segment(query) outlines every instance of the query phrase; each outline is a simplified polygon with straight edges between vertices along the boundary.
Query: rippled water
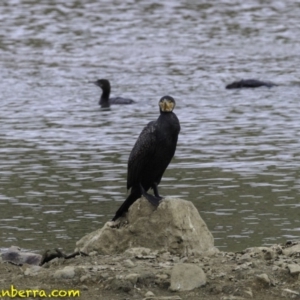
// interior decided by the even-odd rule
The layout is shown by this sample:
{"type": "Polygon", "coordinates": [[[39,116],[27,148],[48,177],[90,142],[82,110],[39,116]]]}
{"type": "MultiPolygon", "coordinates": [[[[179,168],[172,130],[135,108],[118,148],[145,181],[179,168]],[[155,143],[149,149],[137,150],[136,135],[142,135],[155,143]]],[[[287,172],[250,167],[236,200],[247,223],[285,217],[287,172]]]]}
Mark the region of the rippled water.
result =
{"type": "Polygon", "coordinates": [[[0,247],[15,245],[32,249],[59,247],[72,251],[77,240],[108,221],[127,196],[126,185],[127,159],[134,142],[144,125],[158,116],[158,100],[162,95],[171,94],[177,101],[176,113],[182,124],[176,155],[165,174],[160,189],[162,195],[179,196],[194,203],[214,235],[216,247],[226,250],[240,250],[250,246],[267,245],[300,237],[299,206],[299,159],[300,155],[299,112],[300,73],[299,68],[300,4],[292,1],[226,1],[196,4],[189,1],[168,1],[162,4],[154,1],[62,1],[43,2],[37,1],[6,0],[0,2],[0,69],[0,247]],[[97,103],[101,92],[88,81],[106,77],[112,82],[112,94],[135,99],[138,104],[130,106],[114,106],[107,110],[101,110],[97,103]],[[281,85],[272,89],[264,88],[249,90],[225,90],[225,85],[240,78],[255,78],[273,81],[281,85]]]}

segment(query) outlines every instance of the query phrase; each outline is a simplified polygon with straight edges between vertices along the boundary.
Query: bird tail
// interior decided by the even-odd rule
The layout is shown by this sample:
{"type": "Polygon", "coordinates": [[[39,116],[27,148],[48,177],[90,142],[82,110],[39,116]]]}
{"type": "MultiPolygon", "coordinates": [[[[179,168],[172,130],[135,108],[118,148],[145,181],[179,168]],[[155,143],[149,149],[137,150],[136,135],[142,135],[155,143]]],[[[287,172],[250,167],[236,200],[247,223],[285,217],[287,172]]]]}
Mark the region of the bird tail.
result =
{"type": "Polygon", "coordinates": [[[115,215],[112,220],[113,221],[117,220],[117,219],[123,215],[123,213],[127,212],[129,208],[135,201],[141,197],[141,193],[139,189],[140,188],[132,188],[130,194],[120,207],[115,214],[115,215]]]}

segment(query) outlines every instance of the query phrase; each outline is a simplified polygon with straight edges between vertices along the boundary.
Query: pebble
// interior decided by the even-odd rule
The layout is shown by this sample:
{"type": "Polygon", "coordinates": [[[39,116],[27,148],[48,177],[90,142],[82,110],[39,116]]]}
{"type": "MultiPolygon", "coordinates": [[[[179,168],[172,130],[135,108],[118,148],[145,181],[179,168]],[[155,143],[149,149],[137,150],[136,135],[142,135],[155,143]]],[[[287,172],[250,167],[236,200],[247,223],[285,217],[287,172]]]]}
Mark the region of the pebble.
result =
{"type": "Polygon", "coordinates": [[[87,281],[92,278],[91,277],[89,274],[87,274],[80,277],[80,282],[82,283],[87,281]]]}
{"type": "Polygon", "coordinates": [[[149,291],[148,290],[145,294],[146,299],[147,298],[150,297],[154,297],[155,295],[153,292],[149,291]]]}
{"type": "Polygon", "coordinates": [[[123,267],[131,268],[135,267],[135,264],[131,261],[133,260],[128,259],[126,260],[125,260],[123,264],[125,266],[123,267]]]}
{"type": "Polygon", "coordinates": [[[54,278],[59,279],[70,279],[74,278],[75,274],[75,268],[72,266],[66,266],[61,270],[57,270],[53,275],[54,278]]]}
{"type": "Polygon", "coordinates": [[[166,274],[160,274],[156,275],[156,277],[157,279],[166,280],[168,279],[168,275],[166,274]]]}
{"type": "Polygon", "coordinates": [[[263,273],[265,274],[256,275],[257,279],[265,285],[269,285],[268,286],[272,283],[271,282],[267,274],[263,273]]]}
{"type": "Polygon", "coordinates": [[[157,252],[159,251],[154,251],[148,248],[142,247],[136,247],[134,248],[126,249],[125,254],[132,255],[130,256],[141,258],[139,259],[146,258],[144,259],[153,258],[151,257],[156,258],[157,252]]]}
{"type": "Polygon", "coordinates": [[[287,297],[292,297],[299,296],[300,294],[299,292],[289,289],[283,289],[282,292],[282,296],[284,297],[289,296],[287,297]]]}
{"type": "Polygon", "coordinates": [[[179,300],[183,299],[181,297],[176,295],[177,296],[167,296],[155,297],[155,300],[179,300]]]}
{"type": "Polygon", "coordinates": [[[275,252],[270,250],[268,250],[264,252],[264,259],[266,260],[270,260],[275,258],[275,252]]]}
{"type": "Polygon", "coordinates": [[[279,267],[275,265],[275,266],[272,267],[272,271],[275,271],[279,270],[279,267]]]}
{"type": "Polygon", "coordinates": [[[27,270],[24,271],[24,275],[26,275],[26,276],[30,275],[32,276],[37,275],[37,274],[42,268],[42,267],[34,265],[31,266],[25,269],[27,270]]]}
{"type": "Polygon", "coordinates": [[[245,294],[249,296],[251,297],[249,298],[253,298],[253,293],[251,288],[249,288],[243,292],[245,293],[245,294]]]}
{"type": "Polygon", "coordinates": [[[124,279],[127,281],[128,281],[135,285],[136,284],[139,277],[139,274],[133,273],[131,274],[126,275],[124,279]]]}
{"type": "Polygon", "coordinates": [[[282,251],[284,255],[289,256],[294,255],[292,254],[300,253],[300,244],[296,244],[296,245],[283,249],[282,251]]]}
{"type": "Polygon", "coordinates": [[[188,261],[188,258],[186,257],[184,257],[181,259],[180,260],[181,263],[186,263],[184,262],[188,261]]]}
{"type": "Polygon", "coordinates": [[[253,267],[253,262],[248,262],[244,263],[235,267],[233,270],[233,271],[244,270],[249,269],[252,265],[253,267]]]}
{"type": "Polygon", "coordinates": [[[201,268],[196,265],[184,263],[186,264],[183,264],[179,263],[174,266],[172,272],[171,271],[170,285],[169,289],[172,291],[189,291],[204,285],[206,284],[206,276],[204,272],[201,268]]]}
{"type": "Polygon", "coordinates": [[[291,275],[296,275],[300,273],[300,266],[297,264],[290,264],[287,266],[289,270],[291,275]]]}
{"type": "Polygon", "coordinates": [[[222,300],[244,300],[245,298],[237,296],[229,295],[231,296],[225,296],[220,299],[222,300]]]}

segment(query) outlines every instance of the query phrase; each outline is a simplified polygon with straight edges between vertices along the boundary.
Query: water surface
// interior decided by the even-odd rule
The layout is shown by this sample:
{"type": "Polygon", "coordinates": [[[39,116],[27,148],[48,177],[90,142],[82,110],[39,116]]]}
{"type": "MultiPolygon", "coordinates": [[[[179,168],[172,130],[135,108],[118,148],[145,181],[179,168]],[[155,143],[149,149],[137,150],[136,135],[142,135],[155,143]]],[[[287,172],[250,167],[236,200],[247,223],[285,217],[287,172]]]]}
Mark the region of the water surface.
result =
{"type": "Polygon", "coordinates": [[[59,246],[71,252],[77,240],[87,233],[99,228],[112,217],[127,195],[126,186],[127,159],[135,141],[143,127],[158,116],[158,101],[164,94],[171,94],[177,101],[176,111],[182,126],[176,154],[160,185],[160,194],[180,197],[193,202],[215,237],[215,245],[221,249],[236,251],[251,246],[268,245],[300,237],[299,206],[299,91],[299,26],[300,4],[292,1],[224,1],[206,4],[195,4],[190,1],[170,1],[163,3],[152,1],[98,1],[55,1],[50,3],[35,1],[1,1],[0,56],[0,247],[13,245],[38,250],[59,246]],[[113,97],[120,95],[137,100],[137,104],[128,106],[113,106],[108,110],[101,110],[97,103],[101,92],[89,82],[98,78],[107,78],[111,81],[113,97]],[[244,90],[226,90],[224,85],[243,78],[254,78],[277,82],[279,87],[244,90]]]}

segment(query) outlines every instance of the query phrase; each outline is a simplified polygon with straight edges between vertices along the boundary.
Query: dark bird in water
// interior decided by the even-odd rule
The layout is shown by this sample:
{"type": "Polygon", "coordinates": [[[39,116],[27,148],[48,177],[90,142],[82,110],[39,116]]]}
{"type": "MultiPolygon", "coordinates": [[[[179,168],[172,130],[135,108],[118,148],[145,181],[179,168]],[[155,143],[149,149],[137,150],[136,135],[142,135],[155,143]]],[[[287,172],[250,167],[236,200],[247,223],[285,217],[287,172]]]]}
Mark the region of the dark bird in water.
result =
{"type": "Polygon", "coordinates": [[[94,82],[93,83],[98,86],[102,89],[102,94],[99,101],[99,105],[101,105],[101,107],[108,107],[112,104],[126,104],[124,105],[135,103],[135,101],[131,99],[119,97],[109,98],[111,89],[110,82],[106,79],[99,79],[94,82]]]}
{"type": "Polygon", "coordinates": [[[164,96],[159,100],[160,115],[157,120],[149,123],[147,125],[142,131],[135,144],[130,154],[128,162],[127,183],[127,189],[131,189],[130,194],[117,211],[113,219],[111,220],[115,221],[125,213],[134,202],[143,195],[149,202],[155,206],[159,206],[159,201],[163,198],[159,195],[158,186],[166,169],[174,155],[180,130],[180,124],[176,114],[172,113],[175,106],[175,100],[169,96],[164,96]],[[154,196],[146,192],[151,188],[154,190],[154,196]]]}
{"type": "Polygon", "coordinates": [[[271,82],[266,82],[254,79],[248,79],[244,80],[236,81],[226,86],[226,89],[230,89],[249,88],[255,88],[263,86],[269,87],[277,86],[275,83],[271,82]]]}

